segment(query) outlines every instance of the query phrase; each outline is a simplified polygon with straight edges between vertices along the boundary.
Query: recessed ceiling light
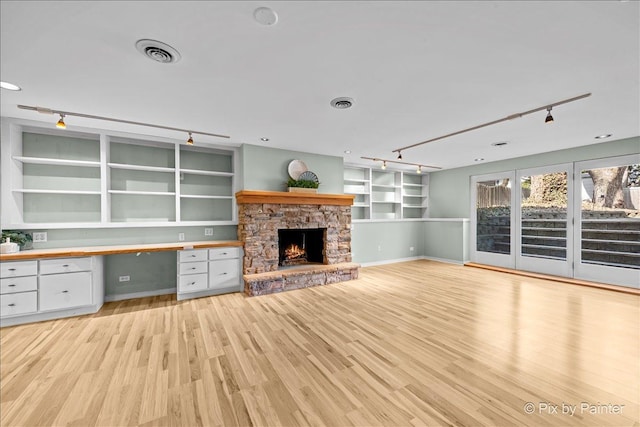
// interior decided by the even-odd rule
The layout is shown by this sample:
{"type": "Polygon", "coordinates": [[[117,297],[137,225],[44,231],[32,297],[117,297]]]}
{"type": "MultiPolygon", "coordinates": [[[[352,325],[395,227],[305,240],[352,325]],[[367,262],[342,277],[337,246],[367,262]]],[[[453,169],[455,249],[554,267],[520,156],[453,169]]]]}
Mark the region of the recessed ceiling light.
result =
{"type": "Polygon", "coordinates": [[[271,9],[267,7],[260,7],[254,10],[254,19],[259,23],[266,26],[275,25],[278,20],[278,15],[271,9]]]}
{"type": "Polygon", "coordinates": [[[345,150],[344,153],[347,154],[351,154],[351,150],[345,150]]]}
{"type": "Polygon", "coordinates": [[[484,161],[486,159],[482,158],[477,158],[473,160],[476,162],[484,161]]]}
{"type": "Polygon", "coordinates": [[[11,82],[0,81],[0,87],[3,89],[5,89],[13,91],[21,91],[21,88],[17,85],[10,83],[11,82]]]}
{"type": "Polygon", "coordinates": [[[332,100],[331,99],[330,105],[338,109],[346,109],[352,107],[353,103],[354,102],[352,98],[346,97],[339,97],[332,100]]]}
{"type": "Polygon", "coordinates": [[[260,140],[264,142],[270,141],[269,140],[269,138],[263,137],[261,137],[260,140]]]}
{"type": "Polygon", "coordinates": [[[509,143],[506,141],[500,141],[502,142],[497,142],[490,144],[493,146],[494,146],[498,147],[507,145],[509,143]]]}
{"type": "Polygon", "coordinates": [[[612,134],[601,134],[603,135],[599,135],[594,138],[596,139],[603,139],[608,138],[612,136],[612,134]]]}

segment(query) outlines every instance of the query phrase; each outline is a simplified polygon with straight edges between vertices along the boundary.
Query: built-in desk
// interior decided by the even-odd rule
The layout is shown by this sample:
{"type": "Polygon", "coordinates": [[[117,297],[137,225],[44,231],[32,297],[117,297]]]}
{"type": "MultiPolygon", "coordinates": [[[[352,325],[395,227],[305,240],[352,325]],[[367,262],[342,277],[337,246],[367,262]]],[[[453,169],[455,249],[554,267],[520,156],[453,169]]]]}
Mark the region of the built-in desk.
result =
{"type": "Polygon", "coordinates": [[[27,250],[16,253],[8,254],[0,254],[0,261],[29,260],[43,258],[70,257],[78,257],[121,254],[144,252],[177,251],[192,249],[198,249],[233,246],[238,247],[242,246],[241,241],[200,241],[194,242],[157,243],[149,244],[119,245],[97,246],[45,249],[27,250]]]}
{"type": "Polygon", "coordinates": [[[169,251],[177,252],[178,273],[177,282],[178,299],[197,297],[219,293],[240,291],[240,248],[243,244],[239,241],[199,241],[189,242],[97,246],[28,250],[10,254],[0,254],[0,326],[7,326],[38,321],[95,313],[103,306],[105,294],[104,277],[104,255],[110,255],[169,251]]]}

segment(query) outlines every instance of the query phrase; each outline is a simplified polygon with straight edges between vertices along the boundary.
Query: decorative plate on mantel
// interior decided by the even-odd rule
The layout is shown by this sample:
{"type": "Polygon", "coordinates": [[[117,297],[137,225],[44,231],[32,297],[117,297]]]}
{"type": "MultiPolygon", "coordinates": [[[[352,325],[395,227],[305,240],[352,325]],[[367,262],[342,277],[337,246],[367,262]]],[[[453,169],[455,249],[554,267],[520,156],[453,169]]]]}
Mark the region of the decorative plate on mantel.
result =
{"type": "Polygon", "coordinates": [[[301,174],[307,171],[308,171],[308,169],[306,165],[303,161],[299,160],[294,160],[289,163],[288,168],[288,172],[291,178],[298,180],[301,174]]]}

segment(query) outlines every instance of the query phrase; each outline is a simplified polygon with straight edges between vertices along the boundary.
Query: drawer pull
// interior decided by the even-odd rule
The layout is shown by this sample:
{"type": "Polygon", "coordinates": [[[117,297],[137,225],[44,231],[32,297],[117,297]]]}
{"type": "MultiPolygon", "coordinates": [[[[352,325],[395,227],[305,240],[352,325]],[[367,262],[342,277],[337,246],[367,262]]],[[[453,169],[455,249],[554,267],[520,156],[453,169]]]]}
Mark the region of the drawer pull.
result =
{"type": "Polygon", "coordinates": [[[196,283],[197,282],[192,282],[187,285],[195,285],[196,283]]]}
{"type": "Polygon", "coordinates": [[[63,290],[62,293],[67,293],[70,291],[66,290],[63,290]]]}
{"type": "Polygon", "coordinates": [[[191,270],[196,270],[197,268],[196,267],[192,267],[191,270]]]}
{"type": "Polygon", "coordinates": [[[9,284],[8,287],[14,287],[17,285],[15,284],[9,284]]]}
{"type": "Polygon", "coordinates": [[[220,273],[220,275],[226,275],[229,273],[225,272],[224,273],[220,273]]]}
{"type": "Polygon", "coordinates": [[[67,268],[69,267],[69,264],[66,264],[62,265],[62,267],[67,268]]]}
{"type": "Polygon", "coordinates": [[[16,271],[16,268],[10,268],[7,270],[12,271],[16,271]]]}
{"type": "Polygon", "coordinates": [[[190,257],[197,257],[195,256],[197,255],[194,254],[190,255],[190,257]]]}
{"type": "Polygon", "coordinates": [[[15,303],[11,303],[7,305],[10,307],[14,307],[15,305],[15,303]]]}

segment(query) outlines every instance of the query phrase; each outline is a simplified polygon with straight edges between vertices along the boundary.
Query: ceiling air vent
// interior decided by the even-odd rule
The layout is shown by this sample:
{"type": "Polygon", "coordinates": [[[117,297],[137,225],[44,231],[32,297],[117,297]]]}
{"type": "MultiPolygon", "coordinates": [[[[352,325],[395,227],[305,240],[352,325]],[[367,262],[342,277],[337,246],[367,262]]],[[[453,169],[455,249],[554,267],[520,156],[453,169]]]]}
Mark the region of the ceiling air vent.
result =
{"type": "Polygon", "coordinates": [[[350,108],[353,104],[353,99],[346,97],[340,97],[333,99],[330,103],[330,105],[338,109],[345,109],[350,108]]]}
{"type": "Polygon", "coordinates": [[[177,50],[166,44],[155,40],[145,39],[141,39],[136,42],[136,47],[138,51],[147,57],[157,62],[164,63],[175,63],[180,60],[181,56],[177,50]]]}

